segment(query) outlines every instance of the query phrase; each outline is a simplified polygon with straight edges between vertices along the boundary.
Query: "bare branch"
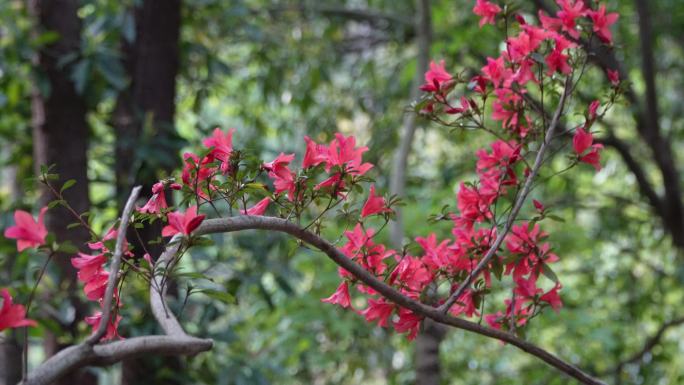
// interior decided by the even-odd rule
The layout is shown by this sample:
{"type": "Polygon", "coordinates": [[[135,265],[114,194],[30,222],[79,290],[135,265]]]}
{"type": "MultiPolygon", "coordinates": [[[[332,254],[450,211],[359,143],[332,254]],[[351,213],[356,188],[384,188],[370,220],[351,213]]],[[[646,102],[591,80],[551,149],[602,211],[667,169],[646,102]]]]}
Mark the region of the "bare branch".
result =
{"type": "Polygon", "coordinates": [[[157,335],[153,336],[136,337],[106,344],[93,346],[83,343],[66,348],[48,359],[35,369],[30,372],[28,378],[19,385],[46,385],[53,384],[58,379],[72,371],[87,366],[107,366],[128,359],[150,354],[161,355],[194,355],[211,349],[213,344],[212,340],[188,337],[184,338],[157,335]]]}
{"type": "Polygon", "coordinates": [[[188,336],[174,315],[168,310],[168,306],[165,302],[167,287],[164,282],[163,276],[172,270],[176,261],[176,255],[181,245],[182,239],[182,235],[178,234],[171,239],[171,240],[155,265],[155,271],[150,286],[150,305],[154,316],[167,335],[182,337],[188,336]]]}
{"type": "Polygon", "coordinates": [[[196,235],[215,233],[234,232],[251,229],[269,230],[286,233],[322,251],[337,264],[352,274],[365,284],[396,304],[437,322],[506,342],[540,359],[553,367],[585,384],[594,385],[606,385],[601,381],[594,378],[580,369],[532,343],[506,332],[485,327],[477,323],[454,317],[444,313],[438,309],[424,304],[405,296],[395,289],[377,278],[369,272],[346,256],[333,245],[312,232],[302,229],[296,224],[281,218],[258,216],[240,216],[234,217],[205,220],[195,232],[196,235]]]}
{"type": "Polygon", "coordinates": [[[670,328],[684,324],[684,317],[679,317],[665,323],[658,329],[654,335],[647,339],[644,345],[640,350],[624,360],[619,362],[611,372],[614,373],[619,373],[624,366],[635,363],[642,359],[645,355],[651,351],[659,344],[665,333],[670,328]]]}
{"type": "Polygon", "coordinates": [[[102,316],[97,330],[84,342],[89,345],[97,344],[105,334],[108,326],[111,321],[111,311],[114,294],[118,279],[118,273],[120,268],[126,236],[126,232],[134,207],[136,201],[142,186],[135,186],[132,190],[130,195],[126,203],[120,219],[113,258],[110,266],[109,277],[102,305],[102,316]]]}
{"type": "Polygon", "coordinates": [[[211,349],[213,345],[212,339],[203,339],[187,336],[174,316],[170,312],[166,313],[167,308],[164,297],[166,290],[161,284],[161,274],[167,271],[177,252],[180,244],[180,237],[176,236],[169,243],[166,250],[159,259],[157,265],[165,264],[163,270],[155,266],[150,291],[150,301],[154,315],[168,336],[157,335],[137,337],[105,344],[96,344],[105,333],[100,331],[108,318],[113,296],[112,278],[117,275],[123,250],[126,228],[140,187],[136,187],[131,194],[121,218],[114,257],[110,269],[110,277],[105,297],[105,302],[102,321],[96,333],[82,343],[65,349],[48,359],[29,373],[27,377],[19,385],[49,385],[76,369],[87,366],[107,366],[123,360],[150,354],[165,355],[194,355],[211,349]],[[98,333],[102,333],[99,337],[95,337],[98,333]]]}

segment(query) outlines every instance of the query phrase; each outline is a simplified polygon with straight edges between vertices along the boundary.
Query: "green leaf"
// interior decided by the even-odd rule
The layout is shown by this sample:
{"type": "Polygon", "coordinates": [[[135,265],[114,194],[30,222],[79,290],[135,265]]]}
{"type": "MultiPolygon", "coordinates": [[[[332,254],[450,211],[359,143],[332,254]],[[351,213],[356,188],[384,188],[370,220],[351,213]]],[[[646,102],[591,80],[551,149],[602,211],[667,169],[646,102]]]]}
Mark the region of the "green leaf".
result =
{"type": "Polygon", "coordinates": [[[556,283],[560,282],[557,276],[553,271],[548,264],[544,263],[542,265],[542,274],[551,280],[555,283],[556,283]]]}
{"type": "Polygon", "coordinates": [[[58,245],[57,251],[68,254],[75,254],[79,251],[77,247],[69,242],[65,242],[58,245]]]}
{"type": "Polygon", "coordinates": [[[554,221],[564,223],[565,221],[566,220],[556,215],[546,215],[546,218],[548,218],[554,221]]]}
{"type": "Polygon", "coordinates": [[[64,200],[54,200],[48,203],[48,208],[51,209],[59,205],[65,205],[66,203],[66,201],[64,200]]]}
{"type": "Polygon", "coordinates": [[[62,186],[60,190],[60,194],[62,193],[76,184],[76,180],[74,179],[69,179],[71,180],[67,180],[62,186]]]}
{"type": "Polygon", "coordinates": [[[237,304],[237,301],[235,297],[229,293],[212,289],[202,289],[197,291],[202,293],[213,299],[217,300],[224,303],[237,304]]]}

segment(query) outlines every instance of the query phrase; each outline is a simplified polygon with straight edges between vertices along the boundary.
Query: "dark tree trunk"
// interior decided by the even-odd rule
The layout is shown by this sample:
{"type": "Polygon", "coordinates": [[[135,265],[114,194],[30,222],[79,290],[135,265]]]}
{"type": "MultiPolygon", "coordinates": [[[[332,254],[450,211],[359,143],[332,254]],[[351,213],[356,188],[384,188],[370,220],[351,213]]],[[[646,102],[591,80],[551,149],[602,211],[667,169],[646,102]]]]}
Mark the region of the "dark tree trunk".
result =
{"type": "MultiPolygon", "coordinates": [[[[35,87],[32,103],[32,121],[34,152],[34,162],[37,170],[40,165],[56,165],[52,172],[60,175],[60,180],[52,182],[59,187],[65,180],[74,179],[78,183],[64,192],[64,197],[79,214],[88,211],[90,206],[87,173],[87,156],[89,129],[86,120],[86,105],[84,99],[78,95],[70,78],[72,67],[68,65],[58,65],[59,60],[67,54],[80,51],[81,22],[77,15],[79,0],[32,0],[31,9],[38,21],[38,32],[55,31],[61,36],[56,42],[41,49],[37,58],[37,71],[47,80],[48,88],[39,90],[35,87]]],[[[73,320],[62,320],[67,331],[73,335],[76,335],[76,326],[88,312],[80,298],[75,271],[69,262],[68,255],[58,255],[54,259],[62,274],[62,286],[68,294],[75,309],[75,316],[73,320]]],[[[76,220],[63,208],[57,207],[48,211],[45,219],[48,230],[56,235],[59,242],[69,241],[80,248],[89,238],[87,231],[80,227],[68,231],[67,226],[76,220]]],[[[66,377],[57,384],[96,384],[96,378],[88,372],[82,371],[66,377]]],[[[58,344],[55,336],[47,336],[45,346],[47,356],[52,355],[65,346],[58,344]]],[[[53,198],[46,189],[41,200],[44,205],[53,198]]]]}
{"type": "Polygon", "coordinates": [[[118,98],[113,120],[117,135],[116,144],[116,174],[119,202],[121,206],[129,193],[130,188],[137,183],[150,184],[155,183],[159,169],[168,172],[177,165],[176,154],[177,146],[173,144],[176,137],[174,123],[176,87],[176,78],[179,66],[180,0],[146,0],[133,11],[136,24],[136,33],[134,42],[123,41],[122,46],[124,66],[130,77],[130,87],[120,94],[118,98]],[[142,159],[136,150],[150,140],[154,140],[154,147],[159,156],[152,159],[142,159]]]}
{"type": "Polygon", "coordinates": [[[15,385],[21,380],[22,356],[22,351],[21,346],[18,340],[18,333],[14,331],[7,334],[6,338],[0,343],[0,385],[15,385]]]}
{"type": "MultiPolygon", "coordinates": [[[[119,95],[112,122],[116,130],[116,175],[119,206],[122,206],[133,185],[143,184],[143,194],[149,194],[152,186],[162,174],[168,174],[178,166],[177,136],[174,125],[176,86],[176,78],[179,67],[179,43],[181,16],[181,0],[145,0],[133,11],[136,24],[136,33],[134,41],[122,41],[122,48],[124,65],[130,77],[129,88],[119,95]],[[145,146],[150,140],[154,140],[154,155],[143,160],[139,151],[141,145],[145,146]]],[[[122,385],[148,384],[155,381],[156,367],[162,365],[178,370],[181,366],[180,361],[174,358],[166,358],[161,362],[144,359],[124,361],[122,368],[122,385]]],[[[140,237],[145,244],[159,236],[161,228],[158,223],[139,230],[140,237]]],[[[135,235],[130,238],[138,256],[146,250],[155,258],[161,251],[160,246],[143,246],[135,235]]]]}
{"type": "Polygon", "coordinates": [[[436,323],[426,318],[423,324],[423,328],[417,336],[415,345],[416,353],[416,385],[439,385],[441,382],[441,368],[439,350],[441,343],[445,337],[447,329],[444,325],[436,323]]]}

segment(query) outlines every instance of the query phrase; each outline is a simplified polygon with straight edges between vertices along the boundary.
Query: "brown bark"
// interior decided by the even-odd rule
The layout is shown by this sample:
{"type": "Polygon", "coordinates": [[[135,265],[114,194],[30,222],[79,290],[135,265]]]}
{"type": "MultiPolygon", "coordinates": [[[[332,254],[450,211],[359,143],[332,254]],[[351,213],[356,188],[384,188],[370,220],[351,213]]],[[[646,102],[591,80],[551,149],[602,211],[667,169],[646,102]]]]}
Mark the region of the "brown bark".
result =
{"type": "MultiPolygon", "coordinates": [[[[156,183],[160,172],[168,174],[177,166],[177,148],[173,143],[175,137],[174,118],[175,112],[176,78],[179,67],[179,43],[181,16],[181,0],[146,0],[132,11],[136,22],[135,41],[122,41],[123,62],[130,78],[130,86],[119,95],[113,118],[113,122],[116,132],[116,167],[117,193],[120,207],[133,184],[143,185],[143,194],[149,196],[152,184],[156,183]],[[154,140],[156,155],[151,159],[142,159],[137,153],[141,143],[148,139],[154,140]]],[[[122,372],[122,384],[128,385],[152,383],[158,364],[145,359],[123,361],[122,372]]],[[[141,244],[136,234],[130,238],[138,256],[142,255],[145,248],[154,258],[161,253],[161,246],[149,246],[148,242],[158,237],[161,229],[158,223],[139,230],[141,244]]],[[[168,367],[180,368],[180,361],[170,358],[162,364],[168,367]]]]}
{"type": "MultiPolygon", "coordinates": [[[[70,78],[72,67],[68,65],[58,65],[60,58],[67,54],[80,51],[81,22],[77,15],[79,0],[32,0],[31,9],[38,22],[39,32],[48,31],[56,31],[60,37],[56,42],[41,49],[37,57],[37,71],[46,78],[49,89],[42,92],[36,86],[32,100],[32,120],[34,151],[34,163],[37,170],[40,165],[56,165],[52,172],[60,175],[60,180],[52,182],[57,186],[70,179],[76,180],[76,185],[65,191],[64,197],[78,213],[89,211],[90,202],[88,191],[87,166],[87,156],[89,128],[86,122],[86,104],[82,97],[78,95],[70,78]]],[[[83,245],[89,238],[87,231],[81,227],[68,230],[67,226],[76,220],[63,207],[57,207],[48,211],[45,220],[47,228],[60,242],[69,241],[77,246],[83,245]]],[[[66,325],[67,332],[75,336],[77,323],[81,322],[87,311],[80,300],[75,271],[66,255],[59,255],[54,259],[62,274],[62,285],[68,294],[77,316],[66,325]]],[[[85,372],[78,372],[57,384],[93,384],[97,381],[92,374],[85,372]]],[[[52,355],[65,346],[57,343],[56,336],[47,336],[45,346],[47,356],[52,355]]],[[[41,200],[44,205],[53,198],[46,189],[41,200]]]]}

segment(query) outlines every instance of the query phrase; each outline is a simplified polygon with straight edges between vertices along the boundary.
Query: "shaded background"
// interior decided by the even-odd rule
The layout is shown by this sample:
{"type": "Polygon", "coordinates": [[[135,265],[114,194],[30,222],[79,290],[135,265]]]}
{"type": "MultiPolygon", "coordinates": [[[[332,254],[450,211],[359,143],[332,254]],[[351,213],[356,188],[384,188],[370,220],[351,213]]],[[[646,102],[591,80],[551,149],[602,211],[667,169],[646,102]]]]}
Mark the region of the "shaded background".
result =
{"type": "MultiPolygon", "coordinates": [[[[406,113],[429,59],[446,59],[448,69],[473,74],[489,56],[496,56],[504,35],[491,26],[480,29],[471,11],[474,1],[454,0],[243,1],[197,0],[3,0],[0,9],[0,227],[7,227],[14,208],[29,208],[48,198],[31,178],[40,164],[53,164],[64,179],[78,180],[66,197],[101,230],[113,220],[133,184],[150,185],[179,166],[182,150],[194,148],[215,126],[236,127],[235,144],[270,159],[280,151],[303,152],[303,134],[325,142],[336,131],[354,135],[371,148],[366,158],[377,165],[372,174],[380,187],[407,196],[401,225],[383,235],[393,244],[434,231],[447,236],[449,225],[428,224],[427,217],[454,203],[457,182],[473,178],[474,150],[490,139],[478,133],[450,132],[406,113]]],[[[618,68],[630,84],[623,104],[612,110],[599,130],[607,149],[602,172],[579,170],[552,179],[534,193],[565,221],[545,224],[561,261],[555,269],[564,285],[564,309],[536,318],[526,337],[615,384],[684,384],[684,332],[684,229],[681,186],[682,178],[684,57],[684,4],[679,0],[611,0],[607,7],[620,13],[613,50],[595,50],[577,103],[586,103],[606,93],[605,68],[618,68]]],[[[415,343],[364,322],[359,315],[320,303],[337,285],[336,267],[317,254],[299,248],[278,234],[247,233],[216,237],[216,246],[194,251],[182,268],[205,273],[215,281],[192,281],[192,285],[229,293],[221,296],[191,295],[181,316],[189,332],[216,339],[215,350],[188,360],[149,358],[102,369],[86,369],[64,380],[64,384],[540,384],[573,383],[542,363],[509,346],[477,336],[427,325],[415,343]]],[[[82,301],[66,254],[53,263],[39,291],[42,305],[32,310],[42,327],[31,329],[32,363],[89,333],[82,319],[90,310],[82,301]]],[[[13,243],[0,237],[0,286],[12,285],[21,303],[25,301],[44,257],[16,253],[13,243]]],[[[143,282],[126,292],[122,332],[129,336],[153,333],[156,326],[147,312],[143,282]]],[[[21,336],[8,333],[0,349],[0,384],[14,384],[19,377],[21,336]]],[[[506,2],[533,19],[539,7],[550,7],[543,0],[506,2]]],[[[49,211],[48,226],[53,230],[65,228],[73,220],[57,209],[49,211]]],[[[56,234],[79,245],[88,237],[77,229],[56,234]]],[[[179,309],[191,284],[182,279],[175,283],[179,309]]],[[[330,229],[332,238],[343,229],[330,229]]]]}

